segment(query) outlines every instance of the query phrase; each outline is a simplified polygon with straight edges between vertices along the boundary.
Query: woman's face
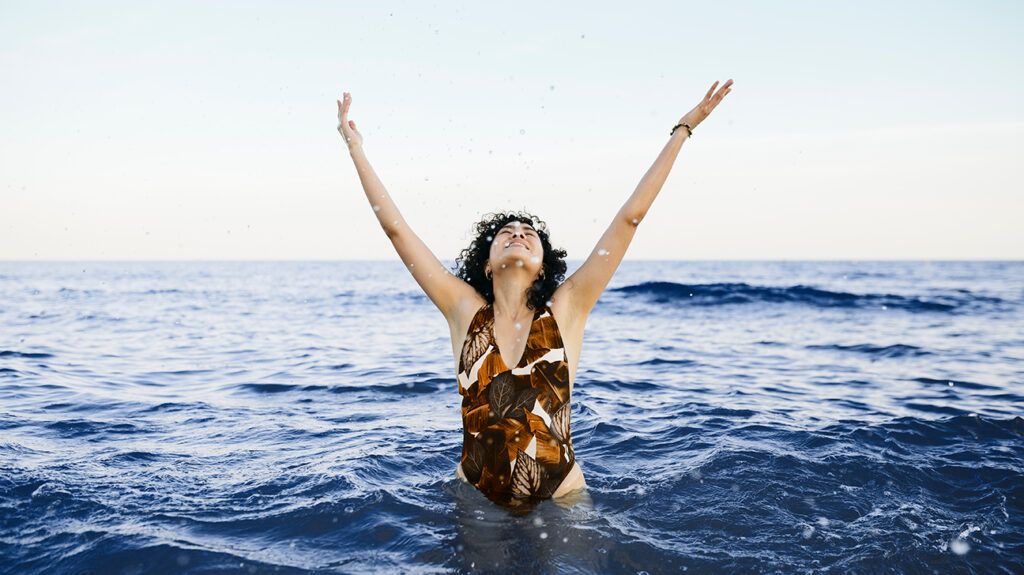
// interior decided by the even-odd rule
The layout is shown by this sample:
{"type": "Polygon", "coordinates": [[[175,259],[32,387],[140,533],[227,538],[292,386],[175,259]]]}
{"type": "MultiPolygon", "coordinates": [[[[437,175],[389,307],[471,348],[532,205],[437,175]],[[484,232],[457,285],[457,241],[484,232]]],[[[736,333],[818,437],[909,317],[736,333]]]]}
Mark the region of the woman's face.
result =
{"type": "Polygon", "coordinates": [[[536,277],[542,268],[544,257],[543,245],[537,232],[530,224],[517,221],[512,221],[496,231],[491,244],[489,260],[491,272],[495,273],[511,267],[517,267],[529,273],[530,277],[536,277]]]}

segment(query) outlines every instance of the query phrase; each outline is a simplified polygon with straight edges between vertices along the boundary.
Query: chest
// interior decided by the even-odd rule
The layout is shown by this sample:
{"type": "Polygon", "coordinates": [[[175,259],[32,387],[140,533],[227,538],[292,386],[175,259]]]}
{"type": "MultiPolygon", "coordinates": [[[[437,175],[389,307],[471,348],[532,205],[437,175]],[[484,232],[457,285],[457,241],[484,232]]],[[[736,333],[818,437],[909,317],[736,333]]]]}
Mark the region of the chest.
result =
{"type": "MultiPolygon", "coordinates": [[[[518,328],[512,321],[507,325],[499,321],[496,326],[492,323],[490,330],[492,348],[489,352],[498,356],[504,366],[510,369],[520,364],[527,356],[527,347],[530,343],[531,336],[537,340],[544,328],[544,322],[534,318],[533,323],[521,322],[518,328]]],[[[550,317],[556,324],[567,364],[570,390],[572,389],[581,352],[583,336],[583,325],[572,321],[556,307],[550,307],[550,317]]],[[[451,325],[450,335],[456,374],[458,373],[460,360],[466,342],[471,319],[467,319],[462,325],[451,325]]]]}

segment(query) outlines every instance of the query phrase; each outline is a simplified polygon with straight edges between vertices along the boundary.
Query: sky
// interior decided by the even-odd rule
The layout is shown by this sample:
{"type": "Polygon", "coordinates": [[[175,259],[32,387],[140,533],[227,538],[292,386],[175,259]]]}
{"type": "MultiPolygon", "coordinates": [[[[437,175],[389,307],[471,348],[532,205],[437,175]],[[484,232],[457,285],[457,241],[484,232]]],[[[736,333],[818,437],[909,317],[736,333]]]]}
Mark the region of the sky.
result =
{"type": "Polygon", "coordinates": [[[399,260],[372,211],[337,126],[337,99],[348,90],[367,156],[407,222],[441,260],[450,263],[469,242],[472,224],[491,211],[524,209],[547,223],[553,244],[568,251],[570,260],[585,258],[669,139],[669,130],[718,81],[734,80],[732,91],[682,146],[671,172],[634,238],[625,259],[721,260],[1020,259],[1024,256],[1024,67],[1024,2],[515,2],[0,2],[0,260],[399,260]]]}

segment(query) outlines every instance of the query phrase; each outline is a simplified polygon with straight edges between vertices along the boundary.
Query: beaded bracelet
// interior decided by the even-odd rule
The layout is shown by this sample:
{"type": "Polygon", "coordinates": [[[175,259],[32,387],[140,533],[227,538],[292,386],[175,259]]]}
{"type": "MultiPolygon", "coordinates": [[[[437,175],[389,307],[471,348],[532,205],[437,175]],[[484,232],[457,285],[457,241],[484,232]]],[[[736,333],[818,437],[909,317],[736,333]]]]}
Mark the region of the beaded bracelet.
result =
{"type": "Polygon", "coordinates": [[[692,132],[691,127],[684,123],[680,123],[673,127],[671,133],[670,131],[670,135],[674,135],[674,131],[681,126],[685,127],[688,133],[688,137],[692,137],[692,132]]]}

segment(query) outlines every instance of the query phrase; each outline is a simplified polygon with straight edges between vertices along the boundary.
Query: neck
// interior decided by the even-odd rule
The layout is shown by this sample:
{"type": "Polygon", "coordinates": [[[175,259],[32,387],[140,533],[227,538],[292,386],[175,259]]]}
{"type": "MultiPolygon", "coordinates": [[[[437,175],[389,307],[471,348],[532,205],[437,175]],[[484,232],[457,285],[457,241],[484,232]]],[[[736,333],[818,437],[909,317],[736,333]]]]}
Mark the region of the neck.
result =
{"type": "Polygon", "coordinates": [[[503,270],[501,275],[495,273],[492,285],[494,294],[493,308],[495,315],[515,319],[525,317],[534,313],[527,305],[527,294],[532,282],[524,273],[517,273],[518,270],[503,270]]]}

